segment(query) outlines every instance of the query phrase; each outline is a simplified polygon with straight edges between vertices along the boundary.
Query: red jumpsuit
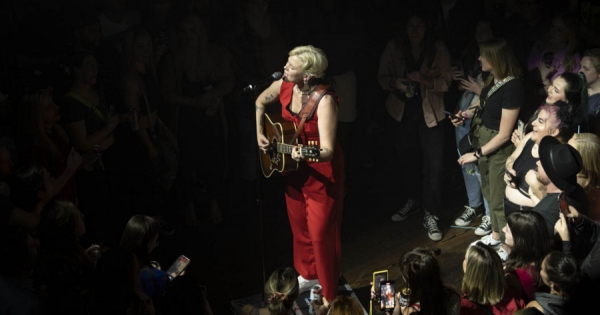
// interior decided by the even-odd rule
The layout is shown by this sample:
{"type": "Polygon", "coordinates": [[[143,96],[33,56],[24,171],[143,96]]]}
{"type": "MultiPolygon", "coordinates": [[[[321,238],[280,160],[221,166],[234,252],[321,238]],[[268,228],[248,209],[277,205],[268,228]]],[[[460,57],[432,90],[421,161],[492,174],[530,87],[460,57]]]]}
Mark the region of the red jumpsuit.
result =
{"type": "MultiPolygon", "coordinates": [[[[340,144],[336,141],[333,159],[329,162],[316,162],[302,161],[297,171],[287,173],[285,177],[287,210],[293,234],[294,252],[294,266],[300,275],[306,279],[318,279],[323,289],[322,294],[330,301],[336,297],[341,267],[341,256],[340,233],[344,192],[343,193],[344,171],[344,157],[340,144]]],[[[299,125],[301,119],[290,110],[294,84],[283,81],[280,91],[280,101],[282,105],[282,117],[299,125]]],[[[306,121],[299,137],[299,143],[306,144],[309,140],[319,142],[318,117],[318,104],[315,104],[314,116],[306,121]]]]}

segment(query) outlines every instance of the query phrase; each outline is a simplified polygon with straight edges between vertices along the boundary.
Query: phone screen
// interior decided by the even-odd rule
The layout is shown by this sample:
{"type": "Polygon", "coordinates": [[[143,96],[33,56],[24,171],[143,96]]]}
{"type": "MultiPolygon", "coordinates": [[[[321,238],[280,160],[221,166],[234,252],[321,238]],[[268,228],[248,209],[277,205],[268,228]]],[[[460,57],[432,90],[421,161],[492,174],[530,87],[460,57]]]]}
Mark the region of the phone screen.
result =
{"type": "Polygon", "coordinates": [[[522,120],[518,120],[518,130],[520,139],[523,139],[524,125],[523,121],[522,120]]]}
{"type": "Polygon", "coordinates": [[[375,292],[376,296],[379,296],[381,292],[380,291],[380,284],[382,281],[386,281],[388,276],[388,271],[386,270],[384,271],[378,271],[373,273],[373,285],[375,289],[375,292]]]}
{"type": "Polygon", "coordinates": [[[380,301],[381,309],[392,309],[392,311],[395,307],[395,285],[394,281],[383,281],[380,285],[380,301]]]}
{"type": "Polygon", "coordinates": [[[566,195],[563,191],[563,193],[560,193],[559,198],[558,196],[560,210],[565,216],[570,213],[569,206],[566,195]]]}
{"type": "Polygon", "coordinates": [[[167,275],[168,275],[170,279],[173,279],[181,274],[185,269],[189,263],[190,259],[183,255],[182,255],[178,257],[178,258],[170,267],[167,271],[167,275]]]}

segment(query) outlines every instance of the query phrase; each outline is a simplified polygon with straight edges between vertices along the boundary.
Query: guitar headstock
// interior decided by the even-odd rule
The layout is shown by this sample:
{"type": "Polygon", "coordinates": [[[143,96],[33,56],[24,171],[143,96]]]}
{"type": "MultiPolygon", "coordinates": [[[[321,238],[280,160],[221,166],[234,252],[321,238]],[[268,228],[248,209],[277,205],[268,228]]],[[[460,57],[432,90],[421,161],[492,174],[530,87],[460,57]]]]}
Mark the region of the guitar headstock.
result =
{"type": "Polygon", "coordinates": [[[300,148],[301,150],[302,155],[309,161],[318,162],[319,158],[320,150],[318,146],[317,145],[317,141],[308,141],[307,145],[300,148]]]}

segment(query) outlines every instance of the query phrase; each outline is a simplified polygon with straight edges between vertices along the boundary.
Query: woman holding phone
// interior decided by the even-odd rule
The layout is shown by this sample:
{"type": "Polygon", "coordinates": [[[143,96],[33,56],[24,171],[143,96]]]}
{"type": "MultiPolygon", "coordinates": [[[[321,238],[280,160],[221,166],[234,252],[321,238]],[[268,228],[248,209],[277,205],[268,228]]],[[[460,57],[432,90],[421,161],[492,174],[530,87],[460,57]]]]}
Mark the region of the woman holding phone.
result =
{"type": "MultiPolygon", "coordinates": [[[[524,87],[519,66],[514,53],[505,40],[500,37],[480,43],[480,47],[482,71],[491,72],[480,95],[480,104],[476,109],[465,112],[459,111],[457,115],[473,118],[473,152],[466,153],[459,158],[458,162],[461,166],[467,163],[477,162],[481,173],[482,193],[488,202],[492,226],[492,233],[483,237],[481,241],[488,245],[495,246],[499,245],[503,236],[501,232],[506,223],[505,219],[503,201],[503,192],[505,188],[504,175],[504,164],[514,149],[510,140],[524,97],[524,87]]],[[[462,120],[452,119],[452,123],[456,126],[462,125],[462,120]]]]}

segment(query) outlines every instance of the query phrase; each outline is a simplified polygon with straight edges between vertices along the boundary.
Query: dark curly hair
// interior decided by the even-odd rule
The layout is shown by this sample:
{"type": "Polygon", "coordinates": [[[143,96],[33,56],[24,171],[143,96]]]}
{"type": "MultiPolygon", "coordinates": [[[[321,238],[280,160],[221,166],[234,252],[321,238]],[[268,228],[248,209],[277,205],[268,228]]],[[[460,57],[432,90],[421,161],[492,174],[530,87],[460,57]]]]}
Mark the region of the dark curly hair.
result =
{"type": "Polygon", "coordinates": [[[559,131],[557,138],[560,138],[564,142],[568,141],[573,135],[581,122],[583,114],[580,107],[572,105],[563,101],[558,101],[553,104],[546,104],[539,107],[538,112],[544,110],[555,117],[555,122],[553,126],[551,126],[559,131]]]}
{"type": "Polygon", "coordinates": [[[566,254],[560,251],[553,251],[545,257],[543,268],[547,275],[548,281],[555,285],[555,289],[565,297],[572,297],[576,294],[579,284],[581,275],[579,267],[574,257],[569,254],[566,254]]]}

